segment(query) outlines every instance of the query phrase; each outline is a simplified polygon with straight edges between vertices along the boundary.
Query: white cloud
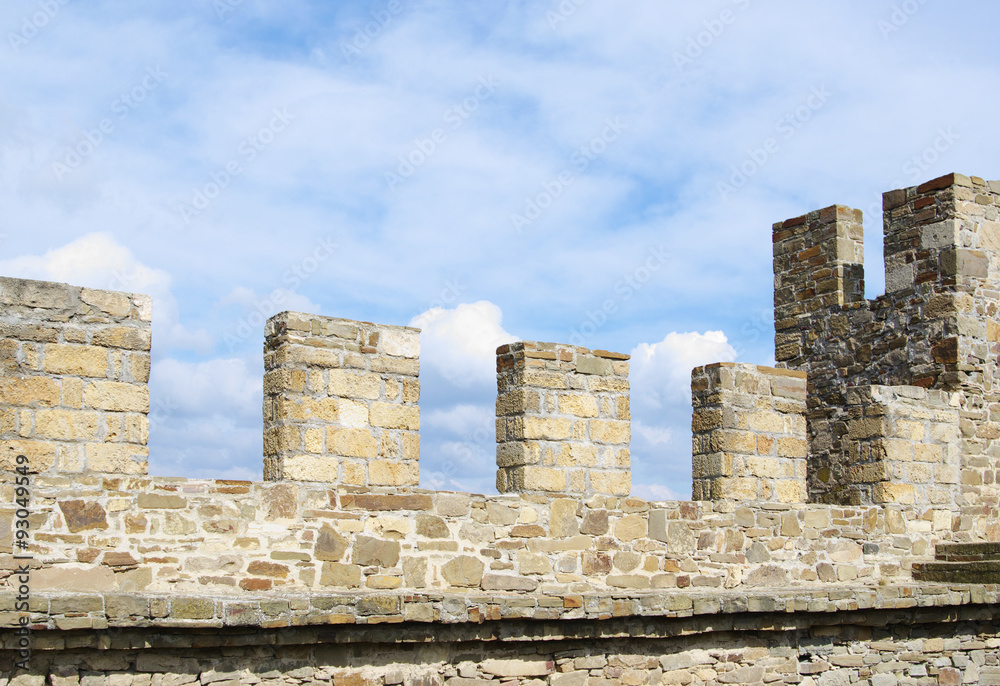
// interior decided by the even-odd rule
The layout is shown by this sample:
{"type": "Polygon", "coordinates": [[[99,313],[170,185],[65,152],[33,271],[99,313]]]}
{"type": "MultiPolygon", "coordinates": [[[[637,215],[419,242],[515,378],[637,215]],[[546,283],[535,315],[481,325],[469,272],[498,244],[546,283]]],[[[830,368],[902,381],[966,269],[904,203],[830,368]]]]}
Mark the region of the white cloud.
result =
{"type": "Polygon", "coordinates": [[[409,325],[421,328],[421,363],[433,368],[452,384],[463,388],[493,384],[495,380],[495,364],[496,347],[519,339],[502,328],[502,310],[490,301],[479,301],[474,303],[462,303],[451,309],[435,307],[413,318],[409,325]]]}
{"type": "Polygon", "coordinates": [[[441,409],[435,409],[422,415],[422,426],[427,428],[436,429],[458,436],[464,437],[468,440],[483,440],[483,438],[490,438],[494,435],[495,407],[483,405],[460,404],[441,409]]]}
{"type": "Polygon", "coordinates": [[[160,352],[170,348],[192,349],[203,353],[212,347],[212,336],[205,330],[190,331],[179,322],[178,304],[171,291],[171,276],[166,271],[150,267],[136,258],[129,248],[121,244],[110,233],[90,233],[41,255],[27,255],[0,261],[0,274],[16,277],[68,283],[72,285],[148,294],[153,297],[153,332],[155,344],[160,352]]]}
{"type": "Polygon", "coordinates": [[[631,351],[630,383],[631,389],[633,494],[649,499],[678,499],[678,493],[690,493],[691,460],[690,423],[691,419],[690,390],[691,369],[699,365],[736,360],[737,354],[722,331],[672,333],[655,343],[641,343],[631,351]]]}
{"type": "Polygon", "coordinates": [[[268,317],[280,311],[294,311],[315,314],[320,314],[321,306],[315,303],[305,296],[284,288],[277,288],[262,296],[258,296],[253,289],[241,286],[235,288],[217,302],[219,306],[237,305],[249,310],[260,311],[268,317]]]}
{"type": "Polygon", "coordinates": [[[736,359],[737,354],[722,331],[709,331],[704,333],[690,332],[685,333],[671,332],[663,340],[656,343],[641,343],[631,351],[632,405],[647,410],[656,410],[672,405],[689,403],[691,370],[697,366],[717,362],[728,362],[736,359]]]}
{"type": "Polygon", "coordinates": [[[649,425],[637,419],[632,421],[632,434],[634,438],[637,435],[643,439],[648,445],[669,445],[674,432],[667,427],[649,425]]]}
{"type": "Polygon", "coordinates": [[[154,474],[222,478],[260,478],[262,459],[262,428],[261,424],[262,374],[259,365],[238,359],[216,359],[194,363],[166,359],[152,365],[150,383],[151,404],[150,419],[151,470],[154,474]]]}

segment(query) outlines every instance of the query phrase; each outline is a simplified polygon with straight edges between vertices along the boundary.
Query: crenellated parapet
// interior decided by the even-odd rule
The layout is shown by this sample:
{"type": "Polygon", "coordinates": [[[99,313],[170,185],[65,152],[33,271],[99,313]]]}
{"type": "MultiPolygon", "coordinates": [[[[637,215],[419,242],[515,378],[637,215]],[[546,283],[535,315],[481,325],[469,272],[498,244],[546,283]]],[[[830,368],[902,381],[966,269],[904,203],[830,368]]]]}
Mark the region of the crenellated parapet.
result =
{"type": "Polygon", "coordinates": [[[113,473],[140,475],[147,474],[150,353],[152,304],[150,296],[75,287],[62,284],[0,277],[0,469],[15,470],[18,454],[30,458],[33,473],[56,475],[88,473],[113,473]]]}
{"type": "MultiPolygon", "coordinates": [[[[937,502],[945,492],[956,506],[996,512],[1000,499],[995,441],[1000,426],[990,408],[998,407],[997,385],[1000,297],[1000,183],[953,174],[913,187],[884,194],[884,229],[886,294],[870,301],[863,297],[861,212],[839,205],[774,225],[776,356],[780,366],[808,372],[809,494],[812,500],[831,503],[900,502],[937,502]],[[945,392],[962,434],[959,463],[938,469],[891,469],[878,479],[886,485],[871,489],[876,468],[857,469],[858,463],[887,465],[892,459],[859,457],[855,433],[861,417],[874,410],[858,406],[859,394],[852,389],[871,386],[902,387],[888,393],[921,405],[909,387],[945,392]]],[[[935,394],[923,411],[939,413],[940,394],[935,394]]]]}
{"type": "Polygon", "coordinates": [[[630,458],[629,355],[554,343],[517,342],[498,348],[497,353],[497,487],[500,492],[534,493],[543,495],[566,494],[582,497],[598,494],[628,496],[631,487],[630,458]]]}
{"type": "Polygon", "coordinates": [[[264,480],[312,481],[357,486],[417,486],[419,482],[419,329],[382,325],[285,311],[269,319],[265,328],[264,427],[264,480]]]}
{"type": "Polygon", "coordinates": [[[0,686],[314,686],[540,686],[681,683],[886,683],[935,676],[938,683],[991,683],[999,677],[996,623],[1000,583],[1000,394],[996,364],[1000,352],[1000,184],[954,175],[885,195],[887,294],[865,300],[861,213],[839,205],[774,225],[776,368],[744,363],[712,363],[692,370],[693,500],[652,502],[631,496],[629,356],[560,343],[518,342],[497,349],[497,496],[420,489],[419,330],[287,311],[267,321],[264,344],[263,482],[147,476],[151,302],[147,296],[0,278],[0,469],[26,471],[30,487],[0,484],[0,686]],[[35,653],[25,674],[9,679],[24,633],[33,633],[35,653]]]}

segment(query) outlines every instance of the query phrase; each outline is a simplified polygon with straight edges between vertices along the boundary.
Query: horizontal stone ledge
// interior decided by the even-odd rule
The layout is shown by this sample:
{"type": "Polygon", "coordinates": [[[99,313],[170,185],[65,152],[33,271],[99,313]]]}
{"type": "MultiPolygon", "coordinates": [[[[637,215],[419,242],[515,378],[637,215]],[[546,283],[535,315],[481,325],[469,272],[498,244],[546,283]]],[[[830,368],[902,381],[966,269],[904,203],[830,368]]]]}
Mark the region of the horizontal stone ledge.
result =
{"type": "MultiPolygon", "coordinates": [[[[372,593],[298,594],[230,597],[189,595],[100,593],[89,594],[35,593],[31,596],[30,627],[36,631],[101,631],[113,628],[158,629],[278,628],[397,623],[450,625],[479,624],[489,621],[539,620],[564,622],[604,620],[615,618],[673,619],[718,615],[827,615],[868,610],[881,611],[997,604],[1000,600],[1000,585],[940,584],[927,583],[882,587],[834,585],[824,588],[764,588],[750,592],[631,592],[581,594],[565,593],[372,593]]],[[[21,613],[14,612],[13,595],[0,596],[0,631],[17,627],[21,613]]],[[[808,624],[824,623],[814,618],[808,624]]]]}

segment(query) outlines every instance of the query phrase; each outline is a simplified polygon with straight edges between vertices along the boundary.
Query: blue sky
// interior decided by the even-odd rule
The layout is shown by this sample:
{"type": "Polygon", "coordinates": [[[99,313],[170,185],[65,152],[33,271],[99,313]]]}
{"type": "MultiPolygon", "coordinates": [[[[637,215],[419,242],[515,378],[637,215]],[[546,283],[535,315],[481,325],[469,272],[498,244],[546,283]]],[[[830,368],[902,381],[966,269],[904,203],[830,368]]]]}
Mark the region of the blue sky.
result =
{"type": "Polygon", "coordinates": [[[261,320],[283,308],[422,328],[422,486],[491,493],[495,468],[492,431],[495,346],[514,339],[557,341],[632,353],[634,493],[659,498],[690,496],[690,367],[716,360],[772,363],[770,225],[835,202],[865,209],[868,296],[882,292],[880,193],[955,171],[999,179],[997,4],[981,2],[847,0],[838,3],[744,0],[702,2],[562,0],[480,3],[392,0],[346,2],[9,0],[0,7],[0,274],[151,293],[155,297],[150,470],[156,475],[261,478],[261,320]]]}

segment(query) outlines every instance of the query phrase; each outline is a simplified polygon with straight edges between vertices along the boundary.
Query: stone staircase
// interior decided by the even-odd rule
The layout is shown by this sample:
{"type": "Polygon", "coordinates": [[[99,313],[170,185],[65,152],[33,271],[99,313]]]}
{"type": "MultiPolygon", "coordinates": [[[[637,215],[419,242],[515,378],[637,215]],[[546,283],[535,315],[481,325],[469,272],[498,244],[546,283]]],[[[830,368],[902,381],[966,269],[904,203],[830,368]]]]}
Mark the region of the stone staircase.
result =
{"type": "Polygon", "coordinates": [[[935,548],[935,562],[914,563],[912,571],[914,580],[932,582],[975,584],[1000,584],[1000,542],[979,542],[975,543],[938,543],[935,548]]]}

